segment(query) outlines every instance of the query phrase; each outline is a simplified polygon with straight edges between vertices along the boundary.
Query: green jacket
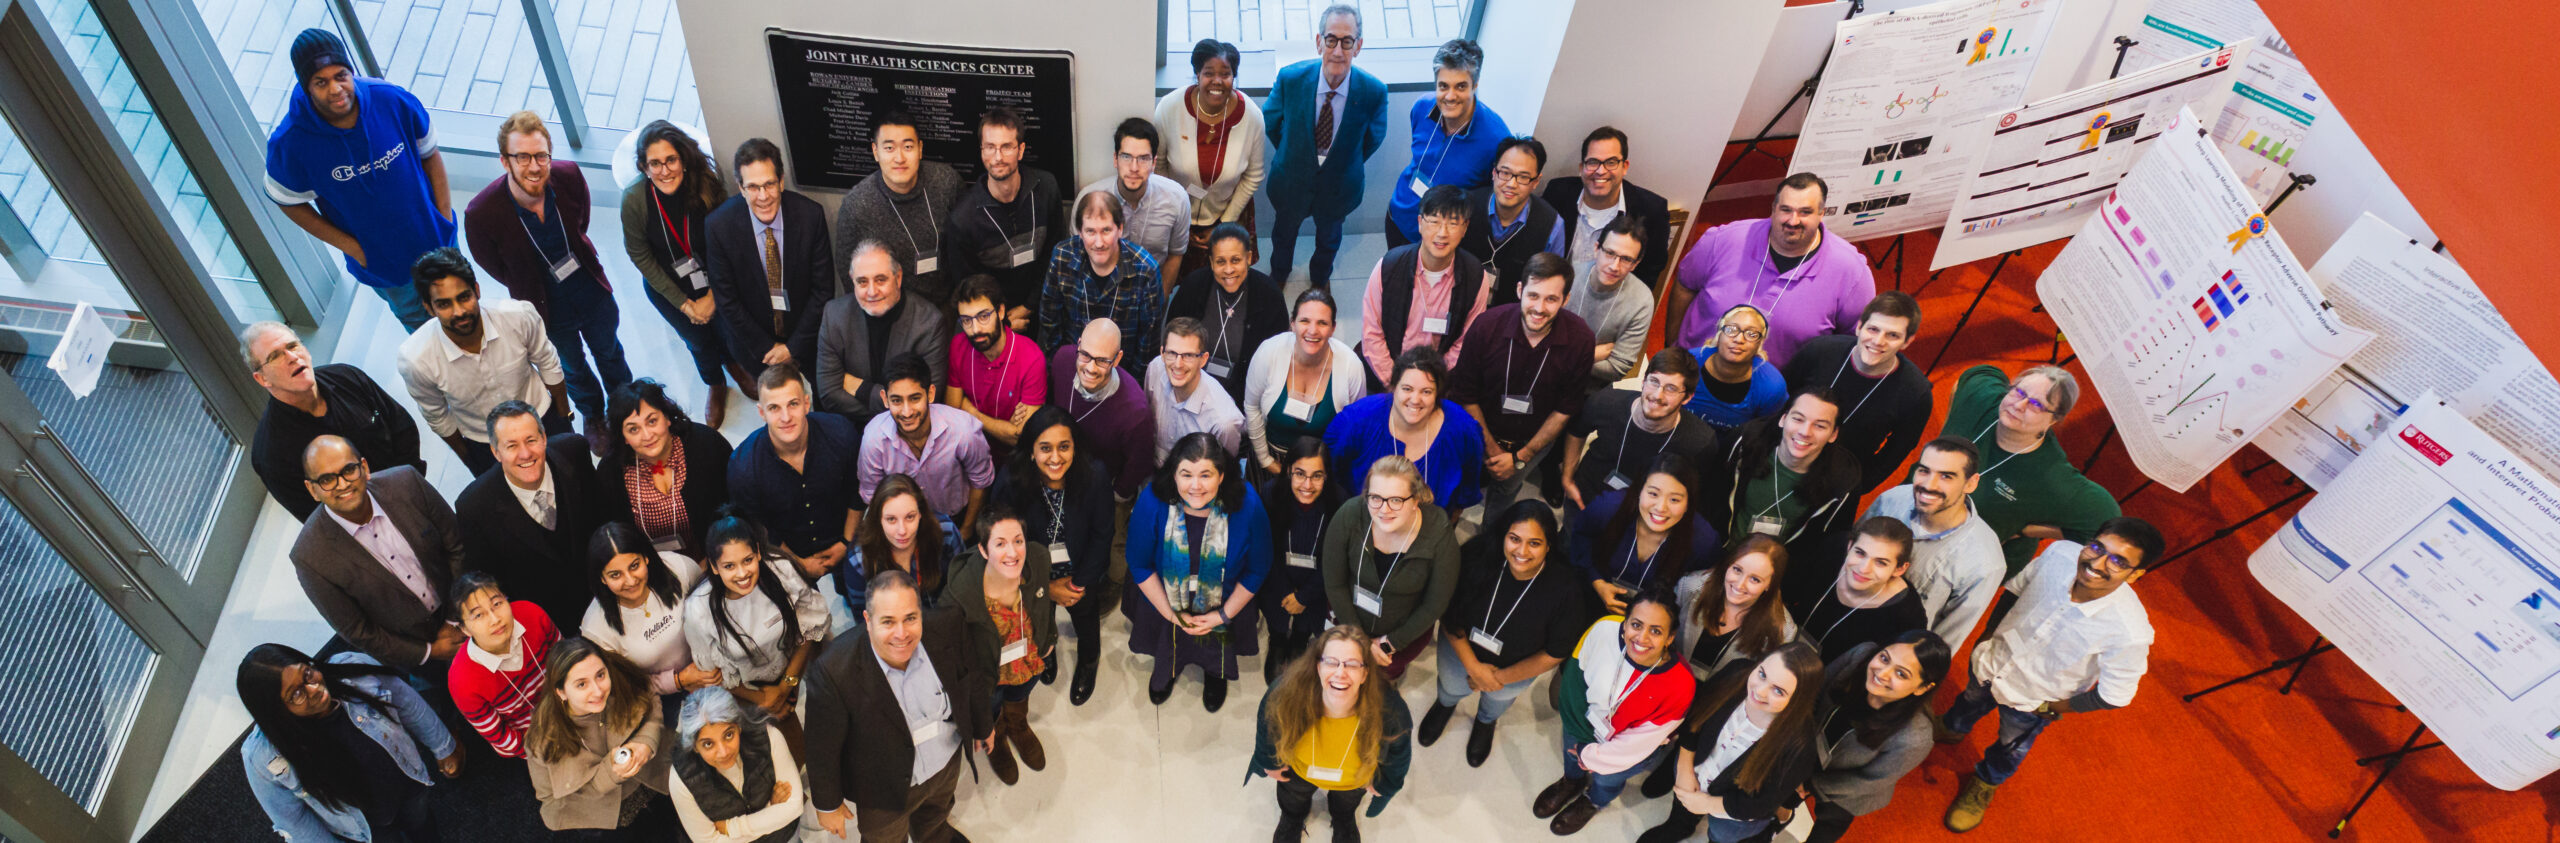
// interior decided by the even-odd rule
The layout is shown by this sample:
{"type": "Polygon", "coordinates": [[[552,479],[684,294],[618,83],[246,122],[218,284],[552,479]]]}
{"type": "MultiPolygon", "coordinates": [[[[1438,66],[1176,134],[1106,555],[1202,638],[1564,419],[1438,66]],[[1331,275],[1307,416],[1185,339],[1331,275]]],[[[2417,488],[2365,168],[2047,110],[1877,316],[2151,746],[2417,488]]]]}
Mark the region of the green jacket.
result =
{"type": "MultiPolygon", "coordinates": [[[[984,582],[988,562],[978,550],[970,548],[954,564],[942,596],[943,604],[957,607],[980,646],[982,664],[997,674],[1002,643],[983,595],[984,582]]],[[[1022,604],[1030,622],[1030,639],[1044,658],[1054,658],[1057,639],[1054,604],[1049,596],[1051,562],[1046,548],[1036,543],[1028,547],[1022,573],[1025,590],[1022,604]]]]}
{"type": "MultiPolygon", "coordinates": [[[[1399,694],[1393,692],[1386,694],[1384,742],[1379,755],[1378,768],[1373,774],[1369,786],[1377,794],[1369,803],[1365,816],[1375,818],[1401,789],[1410,766],[1412,751],[1412,720],[1409,708],[1399,694]]],[[[1267,691],[1257,708],[1255,744],[1245,782],[1257,775],[1268,775],[1268,771],[1285,767],[1277,755],[1276,740],[1272,734],[1267,710],[1271,697],[1267,691]]]]}

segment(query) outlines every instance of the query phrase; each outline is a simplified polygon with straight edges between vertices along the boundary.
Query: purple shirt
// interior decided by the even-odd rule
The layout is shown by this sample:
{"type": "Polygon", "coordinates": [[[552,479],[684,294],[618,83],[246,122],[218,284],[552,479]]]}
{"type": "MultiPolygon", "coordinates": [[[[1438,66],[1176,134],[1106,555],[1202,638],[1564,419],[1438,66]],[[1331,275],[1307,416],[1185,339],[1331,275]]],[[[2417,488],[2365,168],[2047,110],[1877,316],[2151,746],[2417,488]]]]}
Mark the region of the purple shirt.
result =
{"type": "Polygon", "coordinates": [[[1052,355],[1049,366],[1049,387],[1055,405],[1067,413],[1079,447],[1093,451],[1092,457],[1113,477],[1116,495],[1132,499],[1140,488],[1152,480],[1155,469],[1155,420],[1143,387],[1124,367],[1115,367],[1115,379],[1107,394],[1096,401],[1076,392],[1076,343],[1062,344],[1052,355]]]}
{"type": "Polygon", "coordinates": [[[1678,283],[1695,294],[1676,340],[1681,349],[1702,348],[1713,339],[1719,315],[1732,306],[1748,303],[1760,309],[1770,321],[1762,352],[1771,364],[1782,367],[1801,343],[1824,334],[1851,332],[1862,310],[1876,294],[1872,273],[1859,250],[1826,227],[1816,249],[1792,271],[1778,275],[1770,259],[1768,218],[1728,223],[1706,231],[1681,261],[1676,272],[1678,283]]]}
{"type": "Polygon", "coordinates": [[[921,453],[909,447],[899,435],[895,416],[885,411],[873,417],[864,429],[857,469],[858,490],[863,500],[870,501],[883,478],[890,474],[905,474],[914,479],[936,514],[955,516],[966,509],[971,491],[992,486],[994,471],[981,424],[966,412],[940,403],[926,406],[931,430],[921,453]]]}

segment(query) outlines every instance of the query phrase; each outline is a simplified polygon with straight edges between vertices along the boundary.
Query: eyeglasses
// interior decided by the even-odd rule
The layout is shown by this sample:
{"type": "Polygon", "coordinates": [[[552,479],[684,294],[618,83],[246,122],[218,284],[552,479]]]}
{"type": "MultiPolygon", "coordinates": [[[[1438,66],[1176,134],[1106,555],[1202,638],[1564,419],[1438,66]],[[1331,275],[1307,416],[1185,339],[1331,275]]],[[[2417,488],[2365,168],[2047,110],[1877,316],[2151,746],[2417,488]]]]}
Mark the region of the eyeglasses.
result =
{"type": "Polygon", "coordinates": [[[365,473],[363,461],[359,459],[350,462],[339,470],[308,478],[309,482],[325,491],[334,491],[341,487],[354,482],[365,473]]]}
{"type": "Polygon", "coordinates": [[[1079,348],[1077,352],[1077,360],[1080,367],[1090,366],[1095,367],[1108,367],[1115,363],[1109,358],[1096,356],[1086,352],[1079,348]]]}
{"type": "Polygon", "coordinates": [[[654,173],[681,170],[681,160],[676,158],[667,159],[649,160],[644,163],[646,171],[654,173]]]}
{"type": "Polygon", "coordinates": [[[1496,181],[1515,184],[1534,184],[1538,177],[1538,173],[1517,171],[1504,168],[1497,168],[1492,172],[1496,181]]]}
{"type": "Polygon", "coordinates": [[[2131,571],[2137,568],[2137,563],[2130,561],[2122,555],[2106,551],[2102,545],[2093,543],[2084,547],[2080,554],[2083,559],[2103,559],[2108,567],[2119,572],[2131,571]]]}
{"type": "Polygon", "coordinates": [[[1637,258],[1619,253],[1605,248],[1595,250],[1600,260],[1614,265],[1621,264],[1632,265],[1637,262],[1637,258]]]}
{"type": "Polygon", "coordinates": [[[1759,341],[1765,337],[1765,332],[1736,325],[1725,325],[1719,327],[1719,336],[1738,336],[1749,341],[1759,341]]]}
{"type": "Polygon", "coordinates": [[[996,310],[990,309],[974,314],[964,312],[957,314],[958,321],[963,327],[991,323],[998,319],[998,314],[996,310]]]}
{"type": "Polygon", "coordinates": [[[1327,473],[1323,471],[1311,471],[1292,469],[1291,474],[1293,479],[1317,482],[1323,482],[1327,477],[1327,473]]]}
{"type": "Polygon", "coordinates": [[[1365,495],[1368,506],[1388,511],[1400,511],[1416,500],[1416,496],[1412,495],[1398,496],[1385,496],[1372,493],[1365,495]]]}
{"type": "Polygon", "coordinates": [[[1321,668],[1327,670],[1365,670],[1367,666],[1365,659],[1341,659],[1330,657],[1320,657],[1318,663],[1321,668]]]}
{"type": "Polygon", "coordinates": [[[296,708],[304,707],[322,687],[325,676],[315,665],[304,665],[304,681],[289,692],[286,698],[289,706],[296,708]]]}
{"type": "Polygon", "coordinates": [[[1207,352],[1174,352],[1169,350],[1160,352],[1161,356],[1176,362],[1188,363],[1196,363],[1208,357],[1207,352]]]}
{"type": "Polygon", "coordinates": [[[1357,36],[1348,37],[1329,35],[1320,36],[1319,42],[1321,46],[1327,49],[1348,49],[1359,44],[1361,39],[1357,36]]]}
{"type": "Polygon", "coordinates": [[[1622,157],[1611,157],[1606,159],[1596,158],[1585,158],[1579,164],[1585,170],[1598,169],[1614,169],[1624,165],[1627,161],[1622,157]]]}
{"type": "Polygon", "coordinates": [[[545,151],[540,153],[503,153],[501,157],[515,164],[529,164],[539,166],[546,166],[553,160],[551,155],[545,151]]]}
{"type": "Polygon", "coordinates": [[[1114,158],[1116,162],[1124,164],[1152,164],[1157,160],[1155,155],[1133,155],[1125,153],[1117,153],[1114,158]]]}
{"type": "Polygon", "coordinates": [[[1642,390],[1649,393],[1659,393],[1675,395],[1683,394],[1689,391],[1685,385],[1676,386],[1662,378],[1658,377],[1648,376],[1641,382],[1642,390]]]}
{"type": "Polygon", "coordinates": [[[2050,415],[2056,413],[2055,409],[2044,402],[2030,395],[2021,387],[2013,386],[2012,391],[2015,396],[2024,402],[2035,411],[2050,415]]]}

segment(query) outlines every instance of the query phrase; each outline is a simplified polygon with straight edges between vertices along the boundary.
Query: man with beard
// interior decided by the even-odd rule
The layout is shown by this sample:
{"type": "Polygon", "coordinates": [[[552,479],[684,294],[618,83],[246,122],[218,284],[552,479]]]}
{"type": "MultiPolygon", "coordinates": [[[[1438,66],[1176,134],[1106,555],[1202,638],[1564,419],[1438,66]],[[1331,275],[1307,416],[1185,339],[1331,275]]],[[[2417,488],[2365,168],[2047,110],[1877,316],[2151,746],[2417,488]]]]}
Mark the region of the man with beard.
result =
{"type": "Polygon", "coordinates": [[[1997,709],[2000,733],[1963,784],[1943,822],[1950,831],[1963,832],[1978,826],[1997,786],[2013,775],[2041,732],[2064,715],[2118,708],[2131,703],[2143,674],[2155,632],[2145,610],[2128,585],[2162,554],[2166,543],[2155,527],[2137,518],[2118,517],[2105,521],[2090,544],[2055,540],[2003,589],[2018,596],[2017,607],[1973,652],[1969,684],[1943,717],[1940,743],[1958,743],[1980,719],[1997,709]]]}
{"type": "Polygon", "coordinates": [[[444,440],[475,476],[497,464],[489,448],[488,414],[506,400],[521,400],[544,414],[543,427],[549,434],[571,431],[563,370],[534,305],[517,300],[482,304],[476,274],[460,251],[449,247],[428,252],[410,269],[414,288],[436,321],[418,328],[400,345],[398,370],[429,428],[444,440]]]}
{"type": "Polygon", "coordinates": [[[1845,332],[1876,293],[1873,276],[1861,252],[1823,226],[1828,185],[1812,173],[1796,173],[1782,181],[1769,219],[1737,221],[1708,230],[1684,257],[1676,271],[1678,283],[1667,295],[1667,328],[1680,347],[1697,348],[1710,343],[1717,326],[1715,319],[1735,305],[1749,304],[1764,313],[1769,323],[1764,353],[1771,364],[1784,367],[1801,344],[1820,335],[1845,332]]]}
{"type": "MultiPolygon", "coordinates": [[[[1970,440],[1946,435],[1923,447],[1908,484],[1884,491],[1868,509],[1865,517],[1889,516],[1900,519],[1915,533],[1910,571],[1905,575],[1931,620],[1929,627],[1957,653],[1993,602],[2005,573],[1998,536],[1973,508],[1970,496],[1979,484],[1979,451],[1970,440]]],[[[1791,568],[1788,588],[1796,578],[1791,568]]]]}
{"type": "Polygon", "coordinates": [[[1485,511],[1489,520],[1508,508],[1536,466],[1544,462],[1569,421],[1583,410],[1588,392],[1584,386],[1595,341],[1587,324],[1564,308],[1571,282],[1569,269],[1559,260],[1532,261],[1531,274],[1519,288],[1519,301],[1487,310],[1468,331],[1459,363],[1451,372],[1449,393],[1485,429],[1485,511]]]}
{"type": "Polygon", "coordinates": [[[1820,386],[1836,391],[1849,407],[1841,419],[1838,446],[1855,455],[1861,464],[1860,496],[1887,481],[1919,442],[1934,411],[1933,389],[1926,375],[1903,354],[1920,327],[1920,310],[1914,298],[1898,290],[1878,293],[1861,312],[1853,335],[1825,335],[1803,344],[1782,371],[1788,385],[1796,389],[1820,386]]]}
{"type": "MultiPolygon", "coordinates": [[[[1046,171],[1022,166],[1024,121],[1019,111],[999,105],[983,111],[979,119],[982,180],[962,191],[943,230],[945,273],[963,283],[980,273],[994,277],[1002,292],[1001,300],[1011,306],[1002,314],[1016,334],[1029,331],[1032,317],[1030,305],[1037,300],[1046,270],[1045,258],[1066,233],[1056,216],[1062,200],[1057,179],[1046,171]]],[[[954,294],[953,306],[962,303],[954,294]]]]}
{"type": "Polygon", "coordinates": [[[1622,215],[1606,223],[1595,236],[1594,259],[1587,269],[1580,270],[1567,309],[1582,317],[1593,330],[1596,341],[1590,384],[1594,388],[1606,388],[1632,374],[1647,344],[1655,312],[1653,292],[1642,284],[1627,284],[1648,251],[1638,233],[1639,222],[1622,215]]]}
{"type": "Polygon", "coordinates": [[[875,123],[871,152],[877,169],[842,196],[835,218],[832,245],[834,279],[840,286],[850,277],[854,246],[865,241],[878,241],[893,257],[913,294],[942,308],[951,293],[942,251],[943,227],[963,188],[957,172],[949,164],[925,159],[915,118],[901,111],[890,111],[875,123]]]}
{"type": "Polygon", "coordinates": [[[416,424],[402,407],[359,367],[341,363],[314,366],[310,351],[291,328],[273,320],[250,323],[240,331],[243,358],[255,381],[270,394],[253,439],[250,462],[272,497],[297,518],[307,518],[319,505],[304,487],[300,454],[311,441],[324,434],[345,437],[369,463],[385,468],[406,465],[424,473],[416,424]]]}
{"type": "Polygon", "coordinates": [[[560,360],[568,393],[584,423],[591,450],[603,449],[603,420],[606,395],[630,382],[633,377],[618,336],[619,310],[587,230],[593,204],[585,178],[576,163],[553,159],[550,133],[538,114],[520,110],[500,125],[502,176],[482,189],[466,206],[463,222],[472,257],[516,300],[531,304],[541,316],[560,360]]]}
{"type": "Polygon", "coordinates": [[[904,273],[890,248],[879,240],[864,240],[852,247],[851,294],[827,302],[818,338],[817,382],[819,408],[864,425],[884,410],[885,362],[900,354],[916,354],[928,365],[936,382],[943,382],[949,344],[948,325],[933,302],[916,300],[904,292],[904,273]]]}
{"type": "Polygon", "coordinates": [[[1011,301],[996,278],[981,274],[962,279],[953,299],[960,333],[947,344],[950,381],[944,388],[942,402],[967,413],[984,428],[993,456],[999,459],[1017,442],[1023,423],[1049,399],[1044,359],[1035,344],[1005,324],[1011,301]]]}
{"type": "Polygon", "coordinates": [[[1663,454],[1701,455],[1711,453],[1717,439],[1712,428],[1683,408],[1700,375],[1692,355],[1674,347],[1656,352],[1648,361],[1639,392],[1614,388],[1592,395],[1566,433],[1563,455],[1563,494],[1577,511],[1608,492],[1629,490],[1644,479],[1649,467],[1663,454]]]}
{"type": "Polygon", "coordinates": [[[1116,495],[1123,503],[1133,499],[1141,487],[1152,480],[1156,467],[1154,417],[1141,384],[1122,367],[1121,328],[1109,318],[1088,322],[1079,341],[1061,347],[1049,361],[1049,391],[1068,415],[1079,447],[1092,450],[1094,459],[1113,477],[1116,495]]]}
{"type": "Polygon", "coordinates": [[[387,304],[406,330],[416,330],[432,318],[402,273],[426,252],[455,244],[456,228],[445,165],[426,108],[414,94],[389,82],[355,74],[346,45],[330,30],[306,28],[293,39],[289,54],[297,85],[267,144],[264,168],[268,195],[294,224],[345,255],[345,269],[387,304]]]}
{"type": "Polygon", "coordinates": [[[925,361],[910,352],[891,357],[882,377],[887,411],[872,418],[863,432],[860,456],[856,469],[861,499],[870,500],[888,474],[905,474],[915,481],[933,512],[952,517],[964,533],[972,528],[988,487],[994,482],[994,467],[980,429],[967,412],[930,401],[935,385],[925,361]]]}

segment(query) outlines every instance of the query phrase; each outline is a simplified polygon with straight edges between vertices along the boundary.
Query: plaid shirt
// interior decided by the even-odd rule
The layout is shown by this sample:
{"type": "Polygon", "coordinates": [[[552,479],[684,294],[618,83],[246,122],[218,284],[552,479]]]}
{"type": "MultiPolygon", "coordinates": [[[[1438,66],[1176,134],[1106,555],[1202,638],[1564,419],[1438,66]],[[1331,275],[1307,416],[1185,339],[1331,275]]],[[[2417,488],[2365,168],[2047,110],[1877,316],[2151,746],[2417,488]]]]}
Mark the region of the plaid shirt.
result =
{"type": "Polygon", "coordinates": [[[1040,298],[1037,327],[1044,351],[1054,353],[1059,347],[1077,342],[1088,323],[1098,317],[1112,318],[1122,331],[1124,356],[1122,367],[1137,375],[1157,355],[1165,303],[1158,260],[1122,239],[1119,257],[1109,286],[1098,285],[1090,273],[1081,235],[1065,239],[1054,248],[1040,298]]]}

